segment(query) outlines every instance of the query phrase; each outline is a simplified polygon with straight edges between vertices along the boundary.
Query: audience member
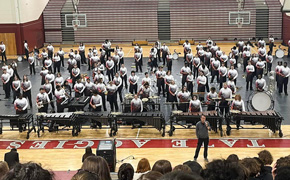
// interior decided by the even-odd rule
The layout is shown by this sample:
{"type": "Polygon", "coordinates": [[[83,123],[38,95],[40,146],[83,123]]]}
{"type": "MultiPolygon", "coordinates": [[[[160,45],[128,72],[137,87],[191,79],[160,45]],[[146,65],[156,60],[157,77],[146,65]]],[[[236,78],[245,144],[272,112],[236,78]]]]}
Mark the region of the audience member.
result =
{"type": "Polygon", "coordinates": [[[192,172],[198,174],[199,176],[202,170],[202,167],[198,162],[194,161],[188,161],[182,164],[185,165],[189,166],[192,172]]]}
{"type": "Polygon", "coordinates": [[[238,163],[239,161],[239,159],[237,155],[235,154],[231,154],[231,156],[230,154],[226,160],[230,163],[231,162],[233,162],[238,163]]]}
{"type": "Polygon", "coordinates": [[[82,158],[82,162],[84,162],[85,159],[90,156],[94,156],[96,155],[92,153],[92,150],[90,146],[88,146],[87,148],[86,146],[85,153],[82,158]]]}
{"type": "Polygon", "coordinates": [[[180,171],[186,173],[191,173],[192,172],[189,166],[185,165],[178,165],[174,167],[173,171],[180,171]]]}
{"type": "Polygon", "coordinates": [[[103,157],[97,156],[90,156],[85,159],[81,168],[83,170],[93,173],[97,174],[101,180],[111,180],[110,173],[110,171],[108,165],[106,161],[103,157]]]}
{"type": "Polygon", "coordinates": [[[7,153],[5,153],[4,160],[5,161],[6,161],[9,167],[9,169],[12,169],[15,164],[19,163],[19,154],[17,153],[17,149],[13,148],[12,150],[11,148],[11,151],[7,153]]]}
{"type": "Polygon", "coordinates": [[[271,154],[268,150],[264,150],[258,153],[259,159],[261,161],[262,165],[260,175],[258,177],[259,179],[268,180],[273,180],[272,172],[272,168],[271,165],[273,162],[273,158],[271,154]]]}
{"type": "Polygon", "coordinates": [[[118,179],[121,180],[132,180],[134,176],[134,169],[132,165],[128,163],[123,163],[119,168],[118,175],[118,179]]]}
{"type": "Polygon", "coordinates": [[[138,163],[136,173],[134,174],[134,178],[132,179],[137,180],[141,175],[145,174],[151,170],[151,167],[149,162],[148,159],[144,158],[142,158],[138,163]]]}
{"type": "Polygon", "coordinates": [[[81,169],[77,172],[79,173],[77,173],[73,176],[71,180],[99,180],[99,178],[97,174],[87,171],[81,169]]]}
{"type": "Polygon", "coordinates": [[[200,176],[194,173],[194,174],[185,173],[181,171],[174,171],[169,173],[168,173],[160,178],[160,180],[202,180],[204,179],[200,176]]]}
{"type": "Polygon", "coordinates": [[[275,180],[290,180],[290,166],[285,166],[283,167],[282,167],[276,170],[276,173],[275,180]]]}
{"type": "Polygon", "coordinates": [[[158,180],[164,175],[159,172],[155,171],[151,171],[147,173],[142,175],[138,180],[158,180]]]}
{"type": "Polygon", "coordinates": [[[257,179],[256,178],[259,174],[261,170],[261,164],[259,163],[258,162],[255,158],[243,158],[245,159],[241,160],[241,164],[245,166],[249,171],[249,180],[253,179],[257,179]]]}
{"type": "Polygon", "coordinates": [[[170,162],[167,160],[158,160],[158,162],[157,160],[153,166],[152,171],[157,171],[161,173],[161,174],[165,174],[172,171],[172,167],[170,162]]]}
{"type": "Polygon", "coordinates": [[[7,162],[3,161],[0,161],[0,180],[2,180],[3,176],[5,176],[5,175],[9,170],[9,168],[7,162]]]}

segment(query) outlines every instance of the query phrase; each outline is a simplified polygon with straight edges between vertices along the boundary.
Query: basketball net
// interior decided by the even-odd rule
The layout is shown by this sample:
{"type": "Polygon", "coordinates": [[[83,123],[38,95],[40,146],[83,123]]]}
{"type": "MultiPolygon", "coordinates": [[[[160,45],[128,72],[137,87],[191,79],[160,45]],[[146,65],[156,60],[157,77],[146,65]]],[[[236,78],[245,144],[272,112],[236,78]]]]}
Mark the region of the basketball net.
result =
{"type": "Polygon", "coordinates": [[[74,31],[77,31],[78,25],[76,23],[73,27],[74,31]]]}
{"type": "Polygon", "coordinates": [[[237,22],[238,28],[242,28],[242,24],[243,26],[242,22],[238,22],[238,24],[237,22]]]}

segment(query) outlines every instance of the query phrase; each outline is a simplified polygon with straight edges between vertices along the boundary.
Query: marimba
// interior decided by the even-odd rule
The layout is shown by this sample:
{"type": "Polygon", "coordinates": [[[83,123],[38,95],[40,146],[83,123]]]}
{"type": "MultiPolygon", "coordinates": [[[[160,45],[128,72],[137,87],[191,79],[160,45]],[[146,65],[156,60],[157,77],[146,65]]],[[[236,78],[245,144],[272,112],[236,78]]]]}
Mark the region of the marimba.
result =
{"type": "Polygon", "coordinates": [[[49,131],[59,131],[59,126],[64,126],[64,128],[68,127],[69,128],[72,126],[72,129],[66,129],[67,130],[72,130],[72,136],[77,136],[81,130],[81,120],[78,119],[76,114],[72,112],[66,112],[62,113],[36,113],[38,125],[38,129],[37,134],[38,132],[38,137],[40,137],[40,131],[44,132],[44,128],[45,126],[49,127],[49,131]]]}
{"type": "Polygon", "coordinates": [[[165,119],[163,113],[155,111],[156,112],[147,112],[121,113],[111,113],[110,115],[111,119],[113,122],[113,124],[111,128],[112,135],[116,135],[116,134],[118,130],[117,121],[122,121],[133,123],[139,121],[143,122],[145,125],[149,125],[161,132],[161,134],[164,138],[165,134],[165,128],[166,124],[165,123],[165,119]]]}
{"type": "Polygon", "coordinates": [[[79,113],[78,118],[79,119],[83,121],[82,123],[89,121],[90,121],[92,129],[93,128],[97,128],[98,125],[101,130],[103,124],[104,125],[111,127],[111,121],[109,119],[108,114],[110,113],[104,112],[85,112],[83,113],[79,113]]]}
{"type": "Polygon", "coordinates": [[[281,128],[281,125],[284,118],[282,117],[280,113],[273,110],[270,110],[266,111],[259,111],[247,112],[243,112],[237,113],[239,112],[231,113],[231,115],[234,121],[237,118],[241,119],[239,120],[244,120],[245,122],[249,122],[253,124],[257,123],[263,125],[269,129],[274,133],[276,133],[276,131],[279,131],[279,136],[282,137],[283,135],[281,128]]]}
{"type": "Polygon", "coordinates": [[[83,111],[86,106],[89,102],[90,100],[90,96],[83,96],[81,97],[76,97],[72,99],[71,100],[66,106],[69,110],[69,112],[82,111],[83,111]]]}
{"type": "Polygon", "coordinates": [[[177,111],[173,111],[170,117],[170,125],[169,136],[172,136],[175,129],[189,128],[184,125],[181,124],[180,121],[185,121],[193,125],[196,125],[197,122],[201,120],[200,119],[201,115],[207,116],[206,117],[206,121],[208,121],[209,122],[212,129],[213,130],[217,133],[218,127],[219,125],[219,128],[221,136],[222,136],[222,118],[219,113],[220,112],[214,111],[195,112],[187,112],[177,111]],[[181,125],[182,128],[176,128],[174,127],[174,123],[180,125],[181,125]]]}
{"type": "Polygon", "coordinates": [[[5,120],[8,120],[9,125],[10,123],[11,130],[14,130],[14,127],[18,128],[19,132],[26,131],[26,129],[28,129],[27,136],[26,138],[29,139],[29,135],[32,131],[33,129],[36,133],[36,131],[34,123],[33,114],[27,113],[28,114],[23,114],[9,115],[1,114],[0,117],[0,134],[2,134],[3,128],[3,124],[5,120]]]}

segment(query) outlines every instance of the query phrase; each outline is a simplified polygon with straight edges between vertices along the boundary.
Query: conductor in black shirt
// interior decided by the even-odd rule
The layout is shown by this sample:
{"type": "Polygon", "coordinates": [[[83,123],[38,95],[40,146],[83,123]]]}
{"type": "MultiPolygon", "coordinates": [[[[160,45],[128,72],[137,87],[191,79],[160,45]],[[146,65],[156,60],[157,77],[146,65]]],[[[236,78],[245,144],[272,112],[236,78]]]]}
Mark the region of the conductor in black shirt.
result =
{"type": "Polygon", "coordinates": [[[88,146],[87,148],[86,146],[85,153],[82,158],[82,162],[84,162],[85,159],[90,156],[94,156],[96,155],[92,153],[92,150],[90,146],[88,146]]]}
{"type": "Polygon", "coordinates": [[[204,159],[207,163],[208,162],[207,155],[209,139],[208,131],[211,130],[210,125],[208,121],[206,121],[206,118],[203,114],[200,119],[201,119],[196,125],[196,133],[198,140],[197,147],[195,153],[194,160],[196,161],[198,157],[200,149],[202,145],[203,143],[204,145],[204,159]]]}
{"type": "Polygon", "coordinates": [[[19,154],[17,153],[17,149],[13,148],[12,150],[11,148],[11,151],[7,153],[5,153],[4,160],[5,161],[6,161],[9,167],[9,169],[12,169],[15,164],[19,163],[19,154]]]}

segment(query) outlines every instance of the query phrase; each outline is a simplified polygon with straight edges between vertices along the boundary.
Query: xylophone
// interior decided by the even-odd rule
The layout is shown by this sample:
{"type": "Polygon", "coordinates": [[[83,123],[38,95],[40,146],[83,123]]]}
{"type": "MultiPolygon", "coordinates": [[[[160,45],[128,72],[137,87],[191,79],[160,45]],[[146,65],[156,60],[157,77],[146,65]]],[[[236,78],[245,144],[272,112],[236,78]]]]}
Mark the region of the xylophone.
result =
{"type": "Polygon", "coordinates": [[[36,113],[38,125],[38,129],[37,134],[38,132],[38,137],[40,137],[40,131],[44,132],[44,128],[45,126],[49,127],[49,131],[59,131],[59,126],[64,126],[64,128],[68,127],[70,128],[72,125],[72,129],[66,129],[67,130],[72,130],[72,136],[77,136],[79,133],[81,129],[81,121],[77,119],[77,114],[76,114],[72,112],[67,112],[63,113],[36,113]]]}
{"type": "Polygon", "coordinates": [[[134,124],[135,121],[140,121],[145,123],[145,125],[150,125],[154,128],[155,128],[161,132],[163,137],[165,136],[165,129],[166,123],[165,125],[165,120],[164,116],[162,112],[154,111],[156,112],[148,112],[124,113],[110,113],[111,121],[113,121],[113,125],[111,128],[112,134],[114,135],[116,134],[118,130],[117,121],[120,121],[131,122],[134,124]]]}
{"type": "Polygon", "coordinates": [[[79,119],[84,121],[83,122],[83,123],[89,120],[90,120],[91,126],[93,128],[97,128],[98,125],[101,130],[103,124],[104,125],[111,127],[111,121],[109,120],[108,113],[106,112],[83,112],[85,113],[80,113],[78,116],[79,119]]]}
{"type": "Polygon", "coordinates": [[[83,96],[81,97],[76,97],[70,100],[70,101],[66,106],[69,110],[69,112],[82,111],[83,111],[86,106],[89,102],[90,100],[90,96],[83,96]]]}
{"type": "Polygon", "coordinates": [[[249,122],[253,124],[256,123],[261,124],[268,128],[269,129],[274,133],[276,133],[276,131],[279,131],[279,136],[282,137],[283,135],[281,128],[282,121],[284,120],[280,113],[273,110],[270,110],[266,111],[262,111],[244,112],[232,112],[231,115],[233,117],[233,121],[234,120],[238,118],[241,120],[244,120],[245,122],[249,122]]]}
{"type": "Polygon", "coordinates": [[[32,131],[33,129],[36,133],[36,131],[34,123],[33,114],[27,113],[28,114],[23,114],[9,115],[1,114],[0,117],[0,134],[2,134],[3,128],[3,124],[5,120],[9,120],[8,121],[10,124],[11,130],[14,130],[14,127],[17,127],[19,131],[19,132],[26,131],[26,129],[28,129],[27,136],[26,138],[29,139],[29,135],[32,131]],[[31,129],[30,127],[31,124],[31,129]]]}
{"type": "Polygon", "coordinates": [[[175,124],[174,123],[182,126],[182,128],[189,128],[178,122],[183,121],[185,121],[193,125],[196,125],[197,122],[200,121],[200,116],[202,115],[206,116],[206,120],[209,122],[212,129],[213,130],[217,133],[218,127],[219,124],[220,135],[222,136],[222,118],[218,112],[217,111],[213,111],[195,112],[187,112],[177,111],[173,111],[170,117],[170,125],[169,136],[172,136],[175,129],[182,129],[180,128],[175,128],[173,124],[175,124]]]}

